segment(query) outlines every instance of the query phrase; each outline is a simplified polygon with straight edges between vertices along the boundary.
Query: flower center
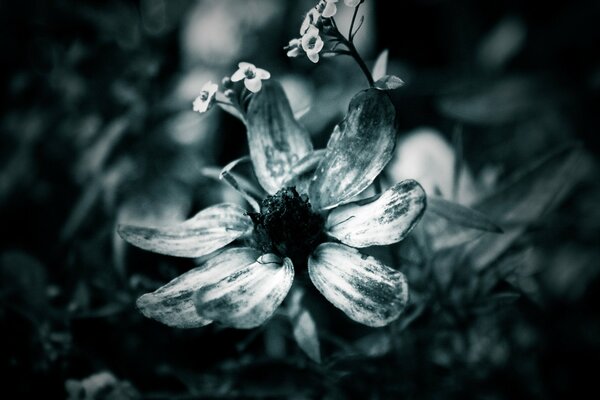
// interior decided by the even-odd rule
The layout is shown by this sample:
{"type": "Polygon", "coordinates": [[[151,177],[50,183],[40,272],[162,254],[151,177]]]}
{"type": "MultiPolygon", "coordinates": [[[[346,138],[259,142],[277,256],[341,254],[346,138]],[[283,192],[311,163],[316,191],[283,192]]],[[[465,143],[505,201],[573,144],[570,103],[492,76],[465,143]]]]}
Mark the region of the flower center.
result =
{"type": "Polygon", "coordinates": [[[200,96],[199,96],[202,101],[204,101],[208,100],[209,96],[209,93],[206,91],[201,91],[200,96]]]}
{"type": "Polygon", "coordinates": [[[252,79],[255,78],[256,75],[254,70],[250,68],[247,68],[244,73],[246,78],[248,79],[252,79]]]}
{"type": "Polygon", "coordinates": [[[260,213],[248,213],[255,225],[255,235],[256,247],[265,252],[272,252],[279,255],[291,258],[296,268],[306,264],[307,258],[317,245],[323,241],[323,218],[312,210],[311,205],[306,195],[299,195],[294,186],[279,190],[275,195],[266,197],[261,204],[260,213]]]}

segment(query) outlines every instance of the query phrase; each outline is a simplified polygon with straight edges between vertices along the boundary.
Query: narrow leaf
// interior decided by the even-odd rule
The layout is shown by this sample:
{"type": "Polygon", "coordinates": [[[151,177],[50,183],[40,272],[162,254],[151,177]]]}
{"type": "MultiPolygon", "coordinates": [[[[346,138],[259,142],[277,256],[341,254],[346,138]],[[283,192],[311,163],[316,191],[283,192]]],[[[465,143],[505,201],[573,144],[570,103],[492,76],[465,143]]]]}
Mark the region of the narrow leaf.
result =
{"type": "Polygon", "coordinates": [[[387,48],[380,53],[375,62],[372,73],[372,76],[375,81],[377,81],[385,76],[387,71],[388,58],[389,52],[387,48]]]}
{"type": "Polygon", "coordinates": [[[483,231],[499,233],[503,232],[501,228],[493,222],[486,216],[480,212],[475,210],[436,196],[429,196],[428,201],[428,210],[435,214],[461,226],[475,229],[483,231]]]}

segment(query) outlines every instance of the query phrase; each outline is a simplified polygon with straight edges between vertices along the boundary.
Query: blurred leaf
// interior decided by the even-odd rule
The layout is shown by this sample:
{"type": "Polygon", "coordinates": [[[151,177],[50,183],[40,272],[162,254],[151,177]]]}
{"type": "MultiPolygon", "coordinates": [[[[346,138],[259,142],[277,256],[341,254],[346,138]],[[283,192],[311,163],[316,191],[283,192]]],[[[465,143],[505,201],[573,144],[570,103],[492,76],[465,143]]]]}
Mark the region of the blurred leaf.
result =
{"type": "Polygon", "coordinates": [[[477,269],[482,269],[486,267],[508,248],[523,232],[528,224],[538,221],[543,215],[561,202],[573,188],[591,169],[590,161],[578,146],[568,146],[532,164],[516,174],[494,193],[477,204],[476,208],[485,213],[505,227],[505,234],[497,236],[486,235],[471,246],[469,252],[473,266],[477,269]]]}
{"type": "Polygon", "coordinates": [[[436,196],[428,196],[428,211],[436,214],[452,222],[462,226],[488,232],[502,233],[502,229],[493,222],[485,215],[478,211],[444,199],[436,196]]]}
{"type": "Polygon", "coordinates": [[[321,355],[319,338],[315,321],[311,313],[303,303],[304,292],[301,288],[296,286],[292,290],[290,303],[288,309],[288,315],[292,324],[293,336],[297,344],[304,352],[307,356],[317,363],[321,363],[321,355]]]}
{"type": "Polygon", "coordinates": [[[446,89],[437,102],[438,106],[442,113],[453,119],[477,124],[486,125],[502,124],[517,120],[539,108],[551,101],[552,97],[548,95],[546,87],[537,80],[530,77],[506,77],[498,80],[478,82],[471,77],[466,81],[457,83],[452,87],[446,89]]]}
{"type": "Polygon", "coordinates": [[[378,81],[386,75],[388,62],[388,57],[389,53],[388,49],[384,49],[379,55],[376,60],[373,68],[372,75],[374,81],[378,81]]]}
{"type": "Polygon", "coordinates": [[[404,81],[398,77],[393,75],[386,75],[374,82],[374,87],[381,90],[393,90],[398,88],[404,85],[404,81]]]}
{"type": "Polygon", "coordinates": [[[46,292],[47,286],[47,275],[44,266],[36,259],[27,253],[18,251],[4,252],[0,257],[0,298],[7,298],[8,302],[16,306],[24,307],[23,312],[30,313],[38,317],[44,316],[48,305],[48,300],[46,292]]]}

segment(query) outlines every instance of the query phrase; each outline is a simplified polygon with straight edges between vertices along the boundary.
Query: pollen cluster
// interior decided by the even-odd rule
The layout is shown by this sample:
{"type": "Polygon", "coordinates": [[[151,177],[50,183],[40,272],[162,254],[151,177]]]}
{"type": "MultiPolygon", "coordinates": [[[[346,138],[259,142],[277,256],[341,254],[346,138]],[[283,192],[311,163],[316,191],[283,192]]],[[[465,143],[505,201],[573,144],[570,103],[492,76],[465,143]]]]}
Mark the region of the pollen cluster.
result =
{"type": "Polygon", "coordinates": [[[254,239],[258,248],[264,252],[272,252],[280,256],[291,258],[296,267],[305,264],[308,256],[323,239],[323,218],[313,211],[307,196],[299,194],[293,186],[279,190],[275,195],[266,197],[261,204],[260,213],[248,213],[255,225],[254,239]]]}

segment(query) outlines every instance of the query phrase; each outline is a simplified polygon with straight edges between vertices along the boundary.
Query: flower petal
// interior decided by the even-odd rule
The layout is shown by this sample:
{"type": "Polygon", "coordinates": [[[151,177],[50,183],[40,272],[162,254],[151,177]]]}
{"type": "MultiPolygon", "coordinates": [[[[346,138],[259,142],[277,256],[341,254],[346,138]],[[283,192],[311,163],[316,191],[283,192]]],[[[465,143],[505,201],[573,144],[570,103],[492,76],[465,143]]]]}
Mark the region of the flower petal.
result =
{"type": "Polygon", "coordinates": [[[312,145],[308,132],[295,120],[287,98],[280,84],[274,80],[264,81],[262,90],[251,98],[247,114],[247,128],[249,147],[255,173],[259,182],[268,193],[273,194],[279,190],[283,181],[293,165],[312,150],[312,145]]]}
{"type": "Polygon", "coordinates": [[[253,71],[256,69],[255,65],[251,63],[245,62],[242,62],[238,63],[238,68],[243,71],[249,69],[253,71]]]}
{"type": "Polygon", "coordinates": [[[328,18],[332,17],[336,14],[337,10],[337,6],[336,6],[335,2],[328,1],[323,11],[322,15],[324,18],[328,18]]]}
{"type": "Polygon", "coordinates": [[[218,282],[203,287],[195,294],[195,303],[198,314],[207,319],[211,319],[232,327],[243,329],[256,327],[262,324],[270,317],[285,298],[292,284],[294,274],[294,270],[291,260],[287,258],[283,260],[273,254],[265,254],[257,259],[251,264],[239,269],[234,273],[218,282]]]}
{"type": "Polygon", "coordinates": [[[237,82],[245,78],[245,69],[242,69],[240,68],[232,74],[230,78],[232,82],[237,82]]]}
{"type": "Polygon", "coordinates": [[[325,149],[313,150],[291,167],[290,172],[283,182],[282,186],[287,187],[294,186],[299,194],[308,194],[308,189],[315,170],[325,153],[325,149]]]}
{"type": "Polygon", "coordinates": [[[222,203],[202,210],[192,218],[177,225],[157,228],[128,225],[119,225],[118,232],[123,239],[133,245],[149,251],[172,256],[193,258],[203,256],[221,248],[252,230],[253,224],[250,218],[245,215],[245,210],[234,204],[222,203]]]}
{"type": "Polygon", "coordinates": [[[354,96],[350,103],[346,117],[335,129],[327,145],[327,151],[317,170],[309,192],[311,202],[317,209],[326,209],[349,201],[368,187],[382,170],[392,157],[395,141],[396,132],[395,125],[395,109],[388,94],[375,89],[367,89],[354,96]]]}
{"type": "Polygon", "coordinates": [[[266,80],[270,78],[271,76],[270,72],[261,68],[256,68],[256,76],[262,80],[266,80]]]}
{"type": "Polygon", "coordinates": [[[256,93],[260,91],[262,87],[262,82],[260,78],[258,77],[254,77],[256,78],[247,78],[244,80],[244,84],[246,88],[250,91],[254,93],[256,93]]]}
{"type": "Polygon", "coordinates": [[[326,299],[354,320],[365,325],[376,327],[384,326],[397,318],[403,310],[408,300],[408,287],[406,279],[402,273],[387,266],[372,257],[361,254],[358,250],[341,244],[331,243],[323,243],[315,250],[309,259],[309,274],[313,283],[326,299]]]}
{"type": "Polygon", "coordinates": [[[319,59],[319,53],[317,52],[306,52],[307,56],[311,62],[316,63],[318,63],[319,59]]]}
{"type": "Polygon", "coordinates": [[[226,277],[247,266],[252,265],[260,254],[257,250],[246,248],[227,249],[209,260],[203,265],[187,272],[171,281],[154,292],[145,294],[138,299],[136,303],[141,312],[147,317],[152,318],[167,325],[182,328],[192,328],[206,325],[213,320],[201,316],[197,313],[194,301],[194,293],[203,286],[210,285],[220,281],[226,277]]]}
{"type": "Polygon", "coordinates": [[[360,205],[356,203],[351,203],[334,209],[328,216],[325,228],[327,233],[345,244],[359,248],[377,245],[384,245],[399,242],[410,232],[423,215],[426,207],[426,196],[422,187],[415,180],[405,180],[393,186],[381,194],[379,198],[365,205],[360,205]]]}

